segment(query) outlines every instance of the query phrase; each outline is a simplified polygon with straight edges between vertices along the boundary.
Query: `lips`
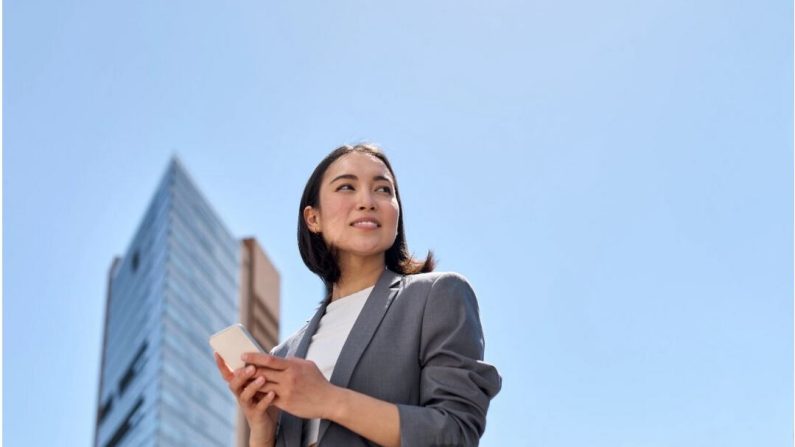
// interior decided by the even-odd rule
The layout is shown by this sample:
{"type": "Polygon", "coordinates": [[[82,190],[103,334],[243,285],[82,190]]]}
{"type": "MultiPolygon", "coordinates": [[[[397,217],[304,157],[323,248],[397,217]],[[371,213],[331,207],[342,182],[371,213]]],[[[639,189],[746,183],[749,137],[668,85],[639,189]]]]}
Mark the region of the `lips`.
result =
{"type": "Polygon", "coordinates": [[[356,228],[368,229],[372,229],[381,227],[380,223],[377,219],[371,218],[360,218],[353,221],[350,225],[356,228]]]}

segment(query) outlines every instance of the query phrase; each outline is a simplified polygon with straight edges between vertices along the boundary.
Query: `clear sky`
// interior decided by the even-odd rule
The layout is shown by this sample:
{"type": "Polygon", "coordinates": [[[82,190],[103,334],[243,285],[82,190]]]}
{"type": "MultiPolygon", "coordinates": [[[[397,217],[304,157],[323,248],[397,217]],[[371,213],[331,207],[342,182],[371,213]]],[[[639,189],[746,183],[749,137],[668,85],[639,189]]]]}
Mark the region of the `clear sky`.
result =
{"type": "Polygon", "coordinates": [[[785,446],[793,443],[793,3],[784,1],[607,0],[603,1],[204,1],[6,0],[4,4],[3,317],[3,438],[5,446],[85,446],[92,443],[107,273],[112,257],[125,251],[171,155],[177,154],[233,234],[258,238],[282,275],[282,338],[309,318],[323,286],[301,263],[294,238],[299,195],[314,165],[338,144],[365,140],[381,144],[391,158],[401,187],[409,246],[419,257],[432,248],[442,269],[464,273],[478,292],[486,338],[486,356],[503,374],[503,391],[493,400],[482,446],[785,446]]]}

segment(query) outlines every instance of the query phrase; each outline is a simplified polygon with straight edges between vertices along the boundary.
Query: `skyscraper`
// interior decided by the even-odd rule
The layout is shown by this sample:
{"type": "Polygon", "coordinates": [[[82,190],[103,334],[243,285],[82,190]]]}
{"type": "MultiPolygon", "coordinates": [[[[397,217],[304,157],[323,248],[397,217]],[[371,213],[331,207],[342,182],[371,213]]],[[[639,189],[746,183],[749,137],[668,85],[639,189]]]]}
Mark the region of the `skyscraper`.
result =
{"type": "Polygon", "coordinates": [[[279,307],[279,275],[254,238],[239,240],[233,237],[199,191],[178,159],[173,158],[124,256],[114,259],[109,274],[94,447],[137,446],[218,446],[247,445],[248,433],[244,418],[238,414],[236,402],[218,373],[207,340],[212,333],[238,321],[246,325],[264,348],[269,349],[277,343],[279,307]]]}

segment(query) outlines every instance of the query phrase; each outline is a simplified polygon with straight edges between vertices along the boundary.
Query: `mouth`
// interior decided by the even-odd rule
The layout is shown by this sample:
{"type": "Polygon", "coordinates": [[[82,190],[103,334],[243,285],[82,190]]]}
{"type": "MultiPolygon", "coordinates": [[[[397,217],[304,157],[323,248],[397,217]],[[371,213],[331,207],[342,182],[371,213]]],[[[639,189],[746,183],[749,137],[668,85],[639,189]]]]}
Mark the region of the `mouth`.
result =
{"type": "Polygon", "coordinates": [[[371,229],[380,228],[381,226],[380,222],[373,218],[361,218],[352,222],[350,225],[355,228],[367,229],[371,229]]]}

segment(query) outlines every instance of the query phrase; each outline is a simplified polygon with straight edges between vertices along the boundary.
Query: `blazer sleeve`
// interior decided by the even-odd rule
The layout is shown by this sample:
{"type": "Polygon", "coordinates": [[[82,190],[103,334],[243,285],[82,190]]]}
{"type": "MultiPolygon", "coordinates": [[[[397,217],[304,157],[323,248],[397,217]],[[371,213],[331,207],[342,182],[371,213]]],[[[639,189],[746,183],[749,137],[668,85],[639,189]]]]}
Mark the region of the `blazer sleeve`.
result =
{"type": "Polygon", "coordinates": [[[439,276],[431,287],[425,306],[421,328],[420,364],[421,368],[419,406],[399,404],[401,446],[476,446],[485,429],[486,415],[490,400],[498,393],[501,387],[501,378],[495,367],[483,361],[484,351],[484,341],[477,300],[473,289],[464,277],[453,273],[446,273],[439,276]]]}

